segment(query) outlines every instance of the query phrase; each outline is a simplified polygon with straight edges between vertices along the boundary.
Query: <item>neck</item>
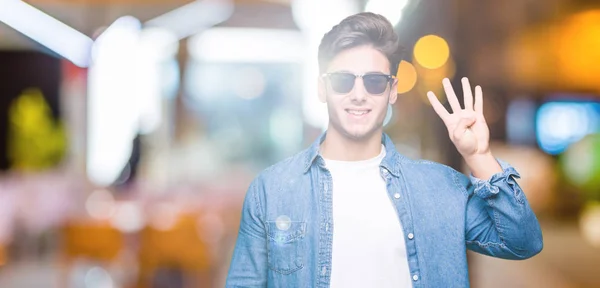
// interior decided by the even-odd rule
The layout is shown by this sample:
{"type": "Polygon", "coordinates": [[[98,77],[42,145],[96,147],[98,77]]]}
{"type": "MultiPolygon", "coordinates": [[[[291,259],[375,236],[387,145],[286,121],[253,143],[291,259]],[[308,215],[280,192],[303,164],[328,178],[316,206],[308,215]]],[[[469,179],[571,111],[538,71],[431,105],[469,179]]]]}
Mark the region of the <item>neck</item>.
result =
{"type": "Polygon", "coordinates": [[[358,161],[370,159],[377,156],[381,153],[381,147],[382,131],[379,131],[364,139],[351,139],[342,135],[334,129],[328,129],[325,139],[321,145],[320,152],[323,157],[328,159],[340,161],[358,161]]]}

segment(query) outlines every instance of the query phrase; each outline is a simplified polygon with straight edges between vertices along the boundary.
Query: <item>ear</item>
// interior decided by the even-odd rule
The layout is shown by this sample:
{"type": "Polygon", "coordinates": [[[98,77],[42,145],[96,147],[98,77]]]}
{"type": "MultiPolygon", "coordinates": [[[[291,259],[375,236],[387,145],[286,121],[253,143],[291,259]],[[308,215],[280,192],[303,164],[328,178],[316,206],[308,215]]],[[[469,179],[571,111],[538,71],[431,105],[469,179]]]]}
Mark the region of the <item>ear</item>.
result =
{"type": "Polygon", "coordinates": [[[326,103],[327,99],[327,84],[324,78],[320,77],[318,77],[318,97],[321,103],[326,103]]]}
{"type": "Polygon", "coordinates": [[[389,104],[393,104],[392,105],[397,101],[398,93],[397,87],[398,85],[398,81],[400,81],[396,78],[394,78],[391,86],[390,91],[389,104]]]}

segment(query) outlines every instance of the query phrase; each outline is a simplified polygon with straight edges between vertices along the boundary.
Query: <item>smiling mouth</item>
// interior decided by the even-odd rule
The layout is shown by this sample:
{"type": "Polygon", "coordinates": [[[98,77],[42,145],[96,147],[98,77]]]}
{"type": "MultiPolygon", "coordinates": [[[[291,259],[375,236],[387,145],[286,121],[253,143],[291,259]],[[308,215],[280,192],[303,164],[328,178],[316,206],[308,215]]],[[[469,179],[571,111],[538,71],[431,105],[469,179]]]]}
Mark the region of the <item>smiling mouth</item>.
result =
{"type": "Polygon", "coordinates": [[[346,112],[352,115],[357,116],[362,116],[367,114],[371,112],[371,110],[361,110],[345,109],[346,112]]]}

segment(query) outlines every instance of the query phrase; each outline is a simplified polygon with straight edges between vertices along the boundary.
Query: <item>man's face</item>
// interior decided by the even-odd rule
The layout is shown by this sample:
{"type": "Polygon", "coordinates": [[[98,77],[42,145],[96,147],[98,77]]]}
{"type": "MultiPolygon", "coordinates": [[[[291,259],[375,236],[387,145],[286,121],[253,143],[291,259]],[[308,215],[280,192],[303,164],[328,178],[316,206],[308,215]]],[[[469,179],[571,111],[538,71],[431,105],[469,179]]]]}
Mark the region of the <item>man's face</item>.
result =
{"type": "Polygon", "coordinates": [[[390,65],[384,54],[369,46],[360,46],[340,52],[331,62],[326,72],[330,75],[319,80],[319,97],[321,101],[327,103],[329,116],[329,129],[334,129],[342,136],[358,141],[367,139],[382,129],[387,110],[388,103],[393,105],[397,98],[396,79],[390,80],[382,75],[390,75],[390,65]],[[350,75],[345,73],[360,75],[376,75],[374,76],[357,77],[355,79],[350,75]]]}

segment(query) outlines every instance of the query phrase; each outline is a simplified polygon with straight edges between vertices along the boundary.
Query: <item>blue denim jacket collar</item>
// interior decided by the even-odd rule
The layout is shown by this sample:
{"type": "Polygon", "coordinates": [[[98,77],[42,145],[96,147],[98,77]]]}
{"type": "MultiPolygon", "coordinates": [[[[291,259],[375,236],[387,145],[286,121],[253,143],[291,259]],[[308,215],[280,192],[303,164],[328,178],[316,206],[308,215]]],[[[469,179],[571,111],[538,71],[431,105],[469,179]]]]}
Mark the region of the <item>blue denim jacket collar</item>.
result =
{"type": "MultiPolygon", "coordinates": [[[[381,142],[384,146],[386,150],[386,154],[379,167],[383,167],[393,175],[399,178],[400,174],[401,163],[406,157],[397,152],[395,146],[392,141],[386,133],[382,133],[382,138],[381,142]]],[[[304,173],[308,172],[310,168],[314,163],[321,160],[316,160],[321,158],[319,154],[319,150],[321,143],[325,140],[326,136],[326,130],[316,139],[306,151],[304,163],[304,173]]]]}

